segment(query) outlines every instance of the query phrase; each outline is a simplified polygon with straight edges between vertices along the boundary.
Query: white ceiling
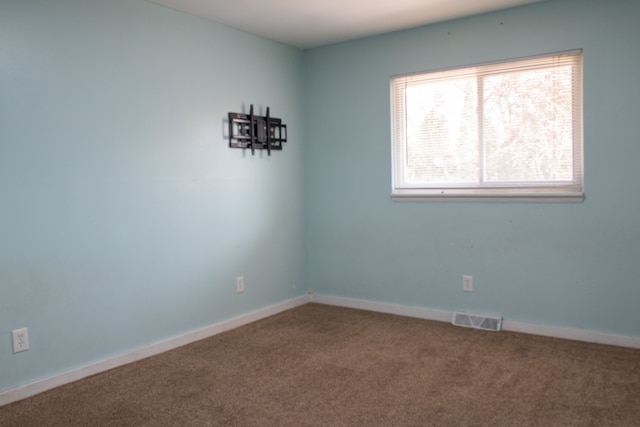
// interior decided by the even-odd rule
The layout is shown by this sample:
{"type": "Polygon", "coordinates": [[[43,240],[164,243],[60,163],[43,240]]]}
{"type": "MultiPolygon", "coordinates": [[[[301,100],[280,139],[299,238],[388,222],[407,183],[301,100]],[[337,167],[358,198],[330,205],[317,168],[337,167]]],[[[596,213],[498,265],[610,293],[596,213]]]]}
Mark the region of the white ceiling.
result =
{"type": "Polygon", "coordinates": [[[487,12],[536,2],[544,0],[147,0],[175,10],[202,17],[229,27],[241,30],[302,49],[306,49],[359,38],[487,12]]]}

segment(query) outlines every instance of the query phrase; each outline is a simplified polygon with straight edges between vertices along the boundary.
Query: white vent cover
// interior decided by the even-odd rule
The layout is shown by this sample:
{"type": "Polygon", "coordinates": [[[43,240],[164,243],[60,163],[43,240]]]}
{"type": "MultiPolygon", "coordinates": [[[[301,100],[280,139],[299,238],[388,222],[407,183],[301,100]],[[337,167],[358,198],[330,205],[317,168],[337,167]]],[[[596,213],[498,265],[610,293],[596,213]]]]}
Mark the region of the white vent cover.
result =
{"type": "Polygon", "coordinates": [[[502,319],[501,317],[489,317],[485,316],[468,314],[454,311],[452,323],[454,325],[491,331],[500,331],[502,319]]]}

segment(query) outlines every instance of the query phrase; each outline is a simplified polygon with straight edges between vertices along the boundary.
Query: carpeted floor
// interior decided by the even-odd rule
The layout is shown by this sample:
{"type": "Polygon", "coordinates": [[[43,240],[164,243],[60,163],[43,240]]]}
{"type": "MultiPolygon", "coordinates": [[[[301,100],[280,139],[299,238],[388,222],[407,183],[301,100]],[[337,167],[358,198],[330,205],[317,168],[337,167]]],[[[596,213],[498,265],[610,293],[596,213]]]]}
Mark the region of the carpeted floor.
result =
{"type": "Polygon", "coordinates": [[[58,388],[0,408],[0,426],[12,426],[344,426],[640,426],[640,350],[592,344],[505,332],[486,332],[456,327],[449,324],[316,304],[308,304],[198,342],[58,388]]]}

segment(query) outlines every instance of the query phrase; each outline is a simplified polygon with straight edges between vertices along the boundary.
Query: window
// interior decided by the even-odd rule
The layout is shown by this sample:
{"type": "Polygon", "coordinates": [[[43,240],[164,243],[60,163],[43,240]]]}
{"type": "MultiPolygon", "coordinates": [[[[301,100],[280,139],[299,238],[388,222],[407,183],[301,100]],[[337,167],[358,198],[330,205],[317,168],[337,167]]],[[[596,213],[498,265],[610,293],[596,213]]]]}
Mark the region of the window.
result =
{"type": "Polygon", "coordinates": [[[580,202],[583,198],[582,85],[582,51],[574,51],[526,59],[437,72],[397,76],[391,79],[392,140],[393,152],[393,200],[462,200],[557,201],[580,202]]]}

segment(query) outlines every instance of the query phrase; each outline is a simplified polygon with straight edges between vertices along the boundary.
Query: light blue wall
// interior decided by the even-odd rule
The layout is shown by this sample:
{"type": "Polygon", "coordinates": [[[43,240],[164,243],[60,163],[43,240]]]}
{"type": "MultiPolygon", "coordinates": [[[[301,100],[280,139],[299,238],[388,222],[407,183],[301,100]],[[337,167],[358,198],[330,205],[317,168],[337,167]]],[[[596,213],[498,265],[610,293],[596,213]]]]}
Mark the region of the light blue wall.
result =
{"type": "Polygon", "coordinates": [[[637,304],[640,299],[640,229],[637,220],[640,199],[635,176],[640,144],[636,127],[640,86],[637,82],[640,3],[630,1],[560,0],[302,52],[138,0],[0,2],[0,336],[0,392],[301,295],[310,287],[316,293],[444,310],[462,309],[500,314],[510,320],[640,336],[637,304]],[[391,173],[388,84],[390,75],[572,49],[584,48],[586,201],[582,204],[393,203],[390,199],[391,173]],[[227,112],[245,110],[252,102],[288,123],[290,143],[270,157],[227,148],[224,123],[227,112]],[[11,355],[10,330],[28,326],[32,350],[11,355]],[[476,292],[462,293],[462,274],[474,274],[476,292]],[[234,277],[245,274],[247,291],[236,296],[234,277]]]}
{"type": "Polygon", "coordinates": [[[0,392],[299,296],[306,292],[303,198],[303,52],[139,0],[36,0],[0,2],[0,392]],[[267,106],[288,125],[289,141],[282,151],[269,156],[229,149],[224,121],[229,111],[247,111],[252,102],[262,114],[267,106]],[[29,327],[31,350],[12,355],[10,330],[29,327]],[[235,276],[245,275],[246,292],[235,294],[235,276]]]}
{"type": "Polygon", "coordinates": [[[308,190],[307,195],[309,286],[315,293],[449,311],[460,310],[501,315],[510,320],[640,337],[640,215],[640,194],[637,175],[640,156],[639,112],[640,88],[637,71],[640,67],[640,1],[554,0],[528,6],[307,51],[306,56],[308,190]],[[452,67],[571,49],[584,48],[584,109],[586,200],[581,204],[399,203],[390,201],[391,177],[389,82],[390,75],[452,67]],[[475,293],[462,292],[462,274],[474,275],[475,293]]]}

